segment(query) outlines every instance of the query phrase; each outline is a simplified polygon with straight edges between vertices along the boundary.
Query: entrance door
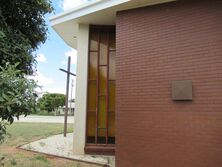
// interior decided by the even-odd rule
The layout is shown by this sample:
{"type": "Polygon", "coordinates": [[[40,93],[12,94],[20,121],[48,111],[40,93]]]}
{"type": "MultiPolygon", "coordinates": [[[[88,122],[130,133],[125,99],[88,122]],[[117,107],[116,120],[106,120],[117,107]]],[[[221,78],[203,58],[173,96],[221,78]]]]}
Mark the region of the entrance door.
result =
{"type": "Polygon", "coordinates": [[[110,154],[114,153],[115,139],[115,55],[116,51],[115,44],[115,27],[107,26],[90,26],[89,45],[89,51],[88,74],[88,88],[87,111],[87,121],[86,138],[86,142],[85,153],[100,153],[104,154],[106,153],[110,154]]]}

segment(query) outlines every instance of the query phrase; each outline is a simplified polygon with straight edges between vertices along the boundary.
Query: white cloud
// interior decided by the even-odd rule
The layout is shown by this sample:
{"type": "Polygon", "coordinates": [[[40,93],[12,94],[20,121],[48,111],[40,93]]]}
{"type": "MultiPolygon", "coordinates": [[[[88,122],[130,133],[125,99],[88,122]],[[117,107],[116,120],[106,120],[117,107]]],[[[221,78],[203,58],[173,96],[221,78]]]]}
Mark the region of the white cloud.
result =
{"type": "Polygon", "coordinates": [[[64,11],[75,7],[81,5],[83,2],[83,0],[62,0],[60,5],[64,11]]]}
{"type": "MultiPolygon", "coordinates": [[[[50,93],[57,93],[66,94],[66,84],[64,84],[64,86],[57,87],[59,86],[55,84],[57,83],[53,80],[53,79],[46,76],[40,72],[36,72],[38,73],[34,76],[30,76],[27,78],[31,79],[34,79],[40,87],[39,86],[36,90],[39,94],[39,96],[47,92],[50,93]]],[[[71,97],[71,89],[72,91],[72,98],[75,98],[75,93],[76,89],[75,86],[76,84],[75,77],[71,77],[70,79],[69,96],[69,100],[71,97]],[[73,90],[71,84],[72,82],[73,79],[73,90]]]]}
{"type": "Polygon", "coordinates": [[[65,88],[55,87],[51,87],[49,88],[43,88],[43,92],[54,93],[58,93],[65,94],[66,92],[65,88]]]}
{"type": "MultiPolygon", "coordinates": [[[[42,88],[37,90],[40,94],[48,92],[49,93],[57,93],[66,94],[66,85],[62,86],[64,87],[49,86],[42,87],[42,88]]],[[[75,85],[76,85],[74,77],[73,79],[72,77],[70,81],[69,94],[69,99],[71,99],[71,89],[72,91],[72,99],[75,98],[75,94],[76,90],[75,85]],[[72,88],[72,84],[71,86],[72,80],[74,81],[73,86],[73,90],[72,88]]]]}
{"type": "MultiPolygon", "coordinates": [[[[77,51],[74,49],[72,49],[64,53],[64,54],[67,59],[70,55],[71,59],[71,64],[77,64],[77,51]]],[[[62,63],[63,65],[67,64],[67,60],[63,60],[62,63]]]]}
{"type": "Polygon", "coordinates": [[[44,86],[42,87],[53,84],[54,82],[52,78],[46,76],[40,72],[37,72],[37,74],[33,76],[28,77],[31,79],[34,79],[37,83],[39,86],[44,86]]]}
{"type": "Polygon", "coordinates": [[[39,62],[46,63],[47,61],[47,60],[44,54],[40,53],[41,54],[38,54],[36,58],[37,62],[39,62]]]}

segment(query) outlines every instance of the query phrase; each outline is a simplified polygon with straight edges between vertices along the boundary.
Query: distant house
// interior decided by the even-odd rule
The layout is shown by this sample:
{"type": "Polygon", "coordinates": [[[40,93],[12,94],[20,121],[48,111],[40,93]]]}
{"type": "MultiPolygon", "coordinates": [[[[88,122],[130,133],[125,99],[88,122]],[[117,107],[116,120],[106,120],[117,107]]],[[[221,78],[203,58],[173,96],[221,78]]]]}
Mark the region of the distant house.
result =
{"type": "MultiPolygon", "coordinates": [[[[69,100],[68,107],[68,115],[74,115],[75,109],[75,102],[70,102],[69,100]]],[[[65,106],[60,106],[58,109],[58,111],[60,115],[64,115],[65,113],[65,106]]]]}
{"type": "Polygon", "coordinates": [[[74,140],[74,153],[79,154],[89,153],[106,154],[116,154],[116,167],[222,167],[222,44],[222,1],[217,0],[101,0],[95,2],[91,2],[55,16],[51,18],[52,27],[68,45],[78,50],[77,78],[76,89],[76,103],[74,140]]]}

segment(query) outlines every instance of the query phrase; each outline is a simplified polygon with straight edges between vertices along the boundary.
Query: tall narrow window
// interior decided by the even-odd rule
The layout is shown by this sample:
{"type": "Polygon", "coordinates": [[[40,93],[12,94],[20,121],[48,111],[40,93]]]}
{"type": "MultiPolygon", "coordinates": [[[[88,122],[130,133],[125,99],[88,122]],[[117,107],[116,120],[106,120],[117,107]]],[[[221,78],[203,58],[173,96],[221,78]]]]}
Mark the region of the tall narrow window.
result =
{"type": "Polygon", "coordinates": [[[88,80],[87,119],[86,142],[86,148],[88,144],[100,146],[100,145],[105,146],[115,145],[115,55],[116,51],[115,44],[115,27],[105,26],[102,27],[98,26],[91,26],[90,31],[89,47],[88,80]]]}

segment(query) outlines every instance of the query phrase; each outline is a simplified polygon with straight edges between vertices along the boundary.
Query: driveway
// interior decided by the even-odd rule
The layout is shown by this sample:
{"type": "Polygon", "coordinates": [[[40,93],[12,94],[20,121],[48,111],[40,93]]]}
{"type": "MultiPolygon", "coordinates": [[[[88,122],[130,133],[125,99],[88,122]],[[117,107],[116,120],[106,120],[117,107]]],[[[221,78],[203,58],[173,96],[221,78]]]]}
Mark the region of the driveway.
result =
{"type": "MultiPolygon", "coordinates": [[[[15,122],[26,122],[41,123],[64,123],[64,116],[41,116],[33,115],[29,115],[25,117],[24,116],[20,116],[19,120],[16,119],[18,118],[14,118],[15,122]]],[[[74,116],[68,116],[67,124],[68,123],[74,123],[74,116]]]]}

